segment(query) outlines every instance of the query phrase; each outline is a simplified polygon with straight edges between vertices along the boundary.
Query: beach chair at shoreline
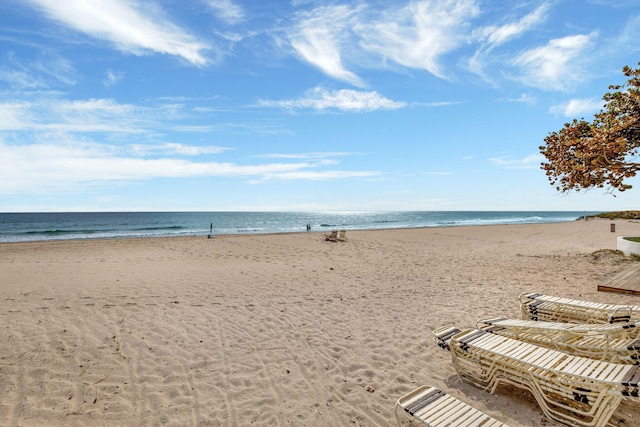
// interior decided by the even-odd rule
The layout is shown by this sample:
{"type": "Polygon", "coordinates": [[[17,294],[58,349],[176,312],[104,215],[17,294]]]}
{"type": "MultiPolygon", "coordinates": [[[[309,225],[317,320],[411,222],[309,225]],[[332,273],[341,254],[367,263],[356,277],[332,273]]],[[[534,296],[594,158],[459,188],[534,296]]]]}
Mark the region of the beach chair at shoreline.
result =
{"type": "Polygon", "coordinates": [[[524,293],[519,296],[522,314],[522,318],[531,320],[582,323],[599,323],[640,322],[640,306],[607,304],[556,297],[535,293],[524,293]]]}
{"type": "Polygon", "coordinates": [[[616,363],[635,364],[640,363],[640,340],[637,335],[640,330],[640,323],[588,324],[582,324],[496,318],[479,320],[476,325],[477,329],[503,336],[535,344],[544,347],[558,350],[579,356],[616,363]]]}
{"type": "MultiPolygon", "coordinates": [[[[577,356],[476,329],[466,329],[456,333],[446,341],[451,351],[454,367],[462,380],[493,394],[499,385],[511,385],[531,393],[546,416],[551,419],[571,426],[588,427],[601,427],[605,425],[623,398],[639,401],[640,366],[605,362],[577,356]]],[[[446,327],[433,331],[441,335],[447,331],[446,327]]]]}
{"type": "Polygon", "coordinates": [[[332,230],[330,234],[324,234],[325,240],[326,241],[337,241],[338,239],[338,231],[336,230],[332,230]]]}
{"type": "Polygon", "coordinates": [[[434,387],[424,385],[399,398],[395,406],[395,415],[399,426],[401,425],[400,410],[430,427],[469,427],[473,426],[492,427],[508,427],[501,422],[434,387]]]}
{"type": "Polygon", "coordinates": [[[346,241],[346,230],[340,230],[339,234],[336,238],[337,240],[342,241],[346,241]]]}

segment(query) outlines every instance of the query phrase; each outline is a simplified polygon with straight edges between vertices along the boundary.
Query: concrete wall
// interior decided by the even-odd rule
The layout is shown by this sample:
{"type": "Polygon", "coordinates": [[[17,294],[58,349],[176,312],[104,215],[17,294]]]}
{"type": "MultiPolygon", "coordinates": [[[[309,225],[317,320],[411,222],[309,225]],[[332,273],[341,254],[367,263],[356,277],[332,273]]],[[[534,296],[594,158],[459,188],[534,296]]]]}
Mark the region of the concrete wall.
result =
{"type": "Polygon", "coordinates": [[[627,255],[632,254],[636,254],[640,255],[640,243],[627,240],[622,235],[617,238],[617,249],[621,251],[627,255]]]}

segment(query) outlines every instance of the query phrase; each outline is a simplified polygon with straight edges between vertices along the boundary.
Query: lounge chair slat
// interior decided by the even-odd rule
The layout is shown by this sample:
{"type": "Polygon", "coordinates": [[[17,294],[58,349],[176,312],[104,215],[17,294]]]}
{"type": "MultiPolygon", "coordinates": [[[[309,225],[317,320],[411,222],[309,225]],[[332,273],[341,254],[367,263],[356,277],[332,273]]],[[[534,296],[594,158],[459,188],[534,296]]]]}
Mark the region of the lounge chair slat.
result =
{"type": "Polygon", "coordinates": [[[419,411],[412,414],[419,418],[424,419],[436,420],[440,417],[443,412],[447,412],[451,408],[457,404],[457,400],[448,395],[444,395],[443,398],[437,401],[434,401],[432,405],[424,407],[419,411]]]}
{"type": "Polygon", "coordinates": [[[448,405],[441,407],[436,413],[431,413],[428,419],[433,423],[437,425],[445,422],[450,419],[459,417],[461,413],[463,413],[467,411],[468,406],[464,403],[456,399],[457,400],[452,399],[448,401],[448,405]]]}
{"type": "Polygon", "coordinates": [[[635,385],[637,385],[637,380],[638,382],[637,376],[640,372],[639,371],[640,366],[636,365],[633,368],[629,369],[629,371],[625,373],[625,375],[621,382],[622,382],[623,385],[627,386],[632,384],[635,378],[635,385]]]}

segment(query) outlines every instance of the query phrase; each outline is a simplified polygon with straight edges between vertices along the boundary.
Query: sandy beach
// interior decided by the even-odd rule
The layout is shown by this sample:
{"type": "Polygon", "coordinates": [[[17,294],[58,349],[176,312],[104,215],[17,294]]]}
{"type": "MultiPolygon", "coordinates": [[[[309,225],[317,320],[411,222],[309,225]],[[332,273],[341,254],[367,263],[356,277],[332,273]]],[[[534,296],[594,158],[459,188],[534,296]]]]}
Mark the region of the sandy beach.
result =
{"type": "MultiPolygon", "coordinates": [[[[610,220],[583,220],[569,223],[362,231],[348,231],[346,242],[326,242],[319,233],[143,239],[119,239],[0,244],[0,426],[394,426],[394,403],[401,395],[424,383],[436,386],[511,426],[558,426],[545,418],[530,394],[503,386],[493,396],[458,380],[449,354],[434,344],[430,330],[448,324],[471,328],[479,318],[495,316],[521,317],[517,295],[527,291],[601,302],[640,304],[640,297],[597,291],[597,285],[631,266],[630,260],[614,253],[617,235],[640,235],[640,222],[615,220],[616,232],[610,232],[610,220]]],[[[640,410],[624,402],[610,420],[615,427],[637,425],[640,410]]]]}

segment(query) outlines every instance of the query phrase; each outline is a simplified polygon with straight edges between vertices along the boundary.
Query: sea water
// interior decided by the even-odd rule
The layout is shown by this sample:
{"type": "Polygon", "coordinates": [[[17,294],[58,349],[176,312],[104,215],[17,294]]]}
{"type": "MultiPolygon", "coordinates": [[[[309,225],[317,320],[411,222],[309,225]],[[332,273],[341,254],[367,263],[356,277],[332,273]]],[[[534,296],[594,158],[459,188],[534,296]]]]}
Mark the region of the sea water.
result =
{"type": "Polygon", "coordinates": [[[547,223],[573,221],[598,212],[510,211],[398,211],[386,212],[354,211],[334,212],[102,212],[80,213],[0,213],[0,242],[34,241],[103,238],[134,238],[229,234],[255,234],[303,232],[309,224],[312,232],[336,229],[363,230],[504,224],[547,223]]]}

